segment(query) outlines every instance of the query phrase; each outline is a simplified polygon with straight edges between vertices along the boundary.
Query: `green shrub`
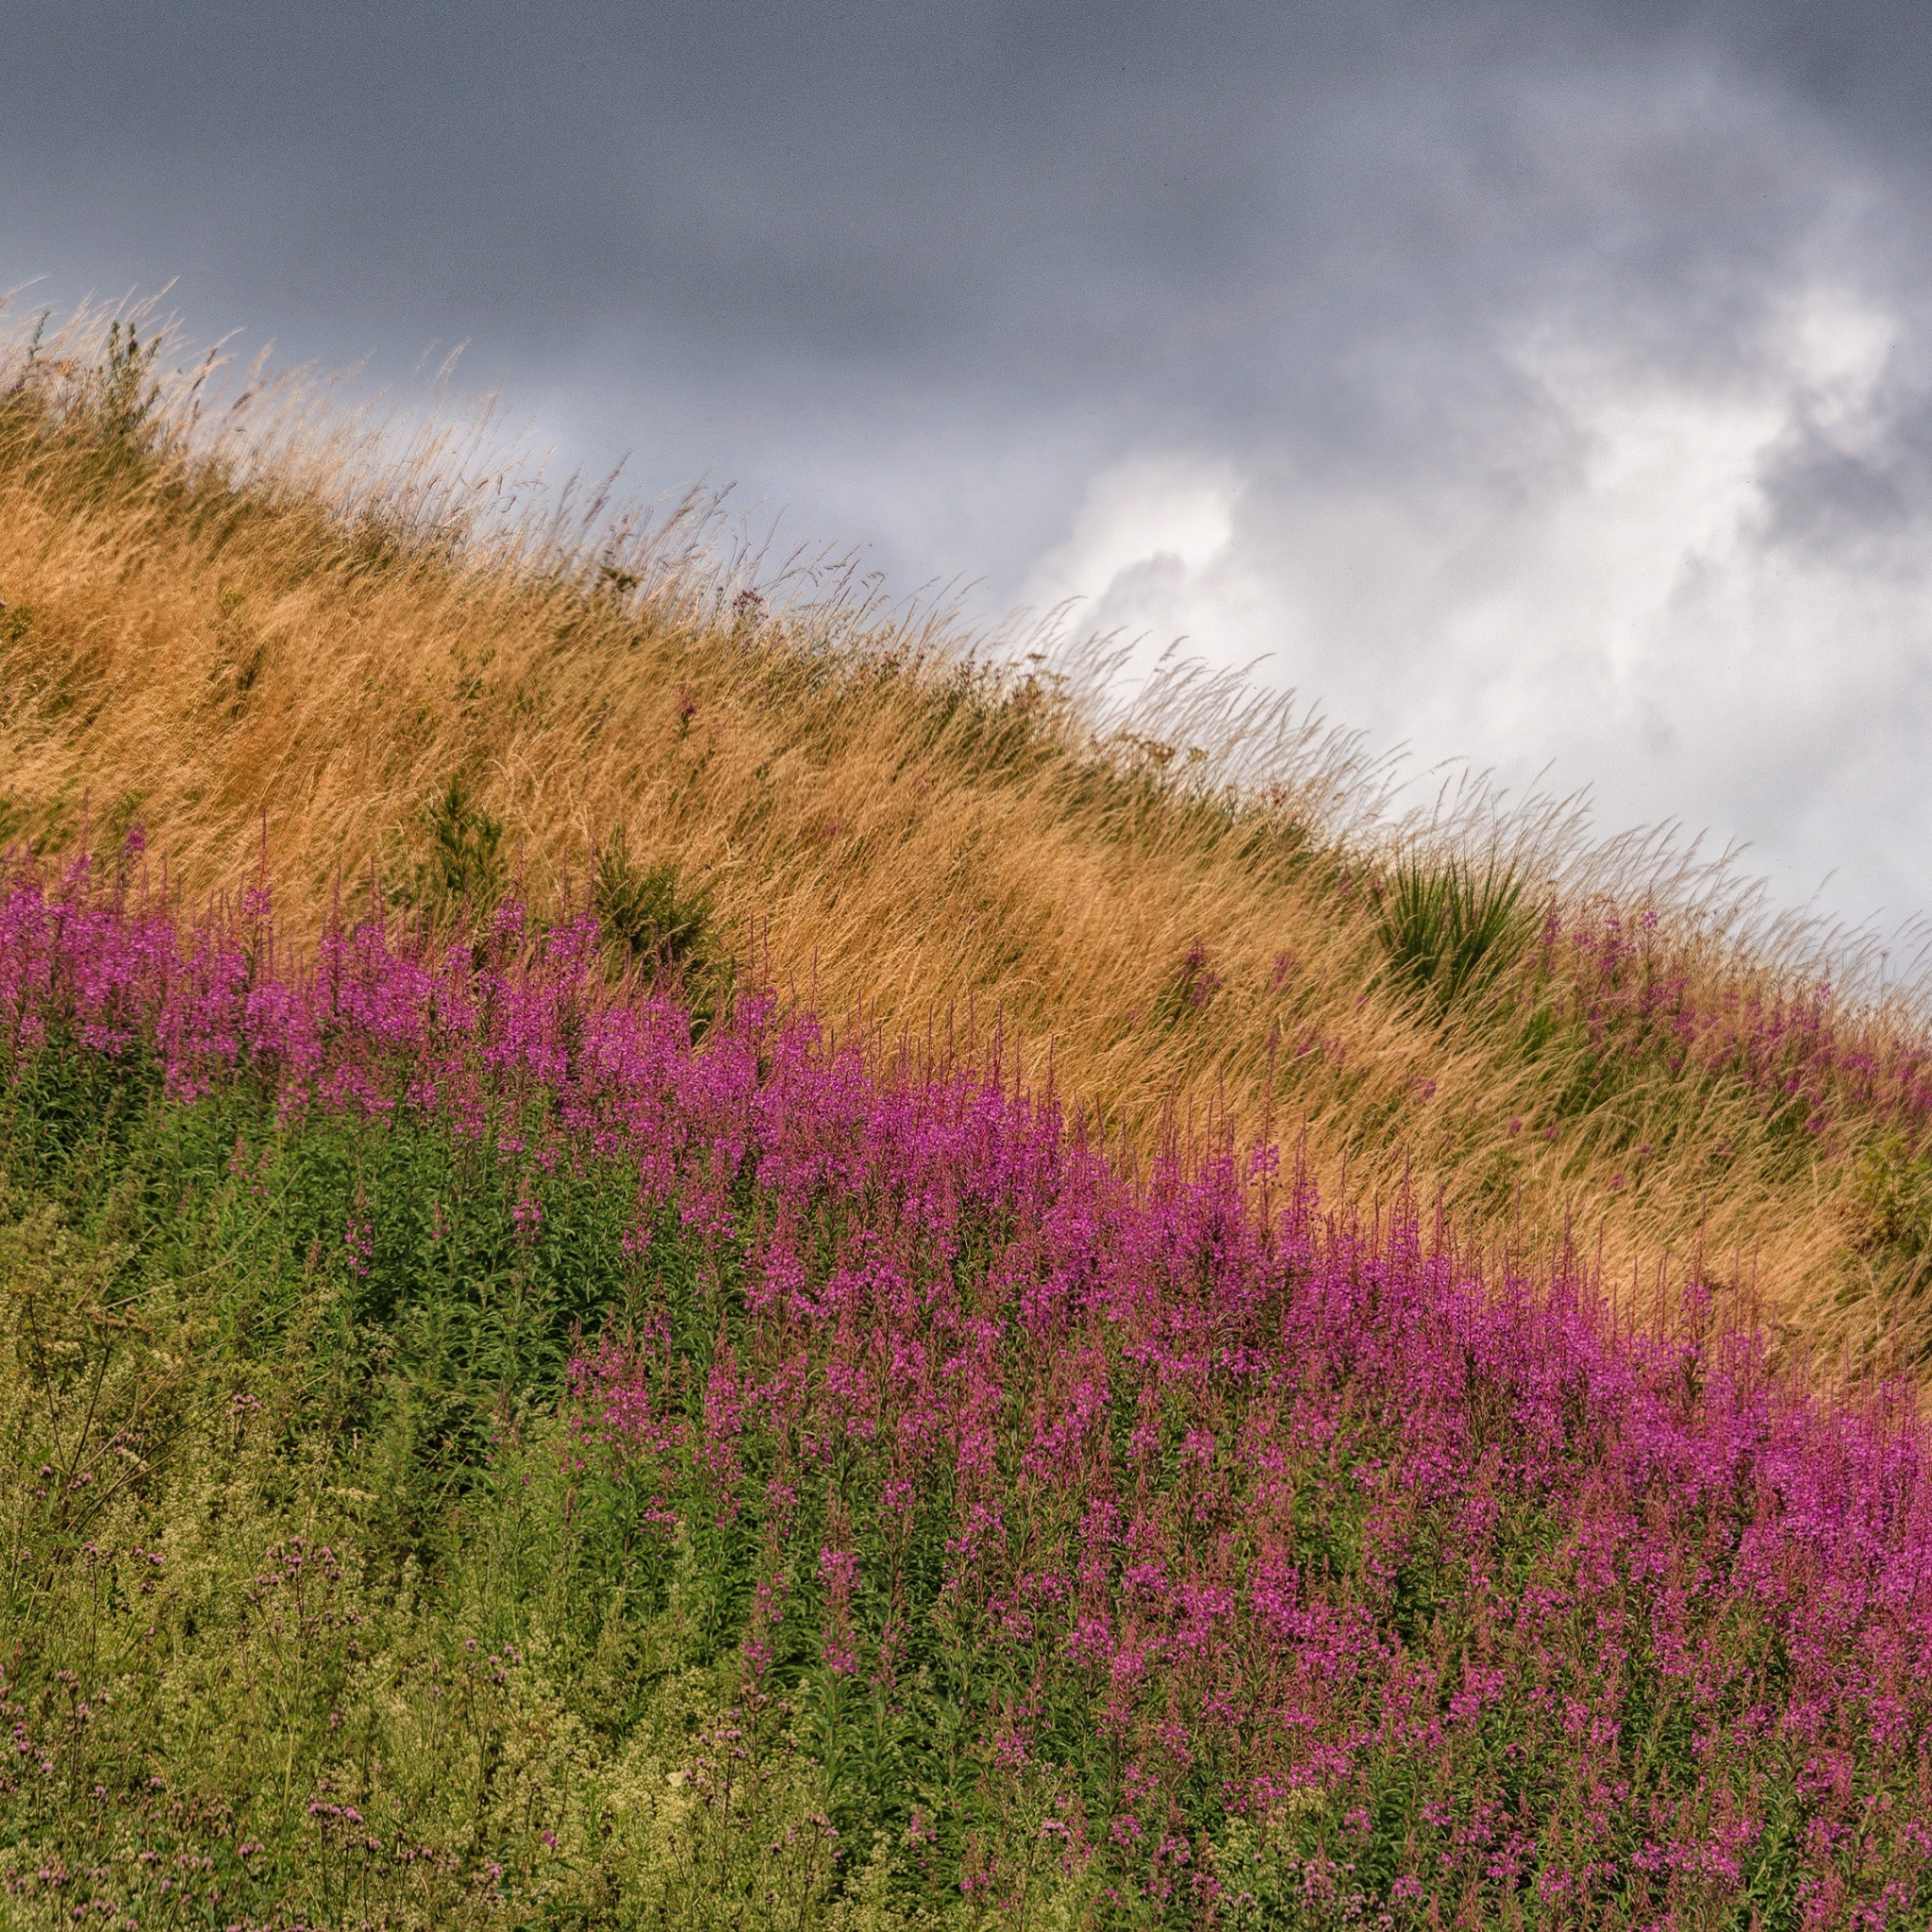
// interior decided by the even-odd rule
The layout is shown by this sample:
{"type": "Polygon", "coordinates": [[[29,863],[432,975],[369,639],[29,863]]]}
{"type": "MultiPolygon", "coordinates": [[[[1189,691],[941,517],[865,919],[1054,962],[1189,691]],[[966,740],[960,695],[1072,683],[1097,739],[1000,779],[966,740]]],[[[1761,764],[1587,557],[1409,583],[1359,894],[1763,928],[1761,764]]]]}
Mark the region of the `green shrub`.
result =
{"type": "Polygon", "coordinates": [[[713,904],[708,891],[685,884],[675,860],[643,865],[631,856],[626,832],[621,827],[597,852],[592,885],[592,903],[608,957],[618,973],[640,973],[649,984],[680,988],[690,1008],[693,1037],[701,1040],[728,1003],[734,979],[734,961],[717,949],[713,904]]]}
{"type": "Polygon", "coordinates": [[[621,827],[596,854],[592,903],[605,939],[625,964],[640,964],[656,972],[685,975],[706,963],[712,914],[708,893],[681,885],[675,862],[667,860],[644,867],[631,858],[626,832],[621,827]]]}
{"type": "Polygon", "coordinates": [[[423,822],[430,842],[429,858],[419,874],[418,896],[439,921],[486,914],[500,901],[508,881],[508,868],[502,850],[504,824],[482,809],[461,772],[452,774],[444,791],[425,809],[423,822]]]}

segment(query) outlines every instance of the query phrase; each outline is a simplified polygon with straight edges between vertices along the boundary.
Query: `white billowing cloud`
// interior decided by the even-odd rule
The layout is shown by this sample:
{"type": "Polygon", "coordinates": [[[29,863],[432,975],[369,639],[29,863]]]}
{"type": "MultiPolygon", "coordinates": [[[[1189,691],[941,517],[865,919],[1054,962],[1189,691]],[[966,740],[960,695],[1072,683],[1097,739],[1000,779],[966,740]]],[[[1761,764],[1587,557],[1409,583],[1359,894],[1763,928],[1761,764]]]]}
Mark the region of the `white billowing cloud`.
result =
{"type": "Polygon", "coordinates": [[[1932,513],[1891,541],[1881,567],[1863,545],[1809,546],[1779,529],[1770,492],[1799,444],[1857,462],[1875,458],[1892,426],[1899,324],[1880,301],[1823,280],[1773,308],[1755,340],[1713,373],[1657,370],[1624,344],[1571,325],[1524,328],[1506,351],[1523,401],[1467,476],[1434,468],[1342,486],[1298,470],[1291,457],[1248,476],[1208,457],[1141,456],[1094,476],[1069,535],[1041,559],[1029,589],[1036,603],[1080,593],[1079,626],[1148,634],[1143,664],[1176,635],[1217,665],[1271,658],[1257,675],[1298,690],[1385,747],[1404,741],[1420,768],[1458,757],[1517,787],[1591,788],[1605,829],[1673,817],[1724,841],[1742,838],[1782,898],[1806,899],[1835,870],[1822,903],[1837,915],[1894,921],[1932,907],[1932,764],[1923,732],[1932,683],[1932,513]]]}
{"type": "Polygon", "coordinates": [[[1215,639],[1200,641],[1202,649],[1212,654],[1228,634],[1224,616],[1232,587],[1229,557],[1243,484],[1232,462],[1183,453],[1141,454],[1108,466],[1091,480],[1067,537],[1036,562],[1021,592],[1022,604],[1045,613],[1077,599],[1075,621],[1084,633],[1124,633],[1138,645],[1127,675],[1149,668],[1153,659],[1189,633],[1193,613],[1206,608],[1220,619],[1215,639]]]}

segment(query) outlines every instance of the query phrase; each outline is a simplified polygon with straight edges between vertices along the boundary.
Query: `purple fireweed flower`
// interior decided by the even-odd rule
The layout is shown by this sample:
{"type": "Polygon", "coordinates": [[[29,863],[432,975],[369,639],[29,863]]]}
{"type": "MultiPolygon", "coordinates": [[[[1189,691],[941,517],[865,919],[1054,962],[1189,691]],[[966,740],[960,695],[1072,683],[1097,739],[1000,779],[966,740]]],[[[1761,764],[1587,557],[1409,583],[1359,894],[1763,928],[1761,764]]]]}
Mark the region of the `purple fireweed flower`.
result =
{"type": "MultiPolygon", "coordinates": [[[[259,930],[176,924],[72,873],[0,891],[0,1076],[16,1079],[42,1051],[148,1056],[181,1102],[242,1077],[265,1082],[285,1122],[312,1111],[436,1120],[508,1165],[520,1229],[535,1234],[549,1176],[595,1160],[622,1170],[634,1263],[669,1240],[693,1250],[707,1354],[686,1361],[658,1314],[578,1345],[564,1392],[571,1482],[591,1462],[653,1534],[749,1534],[758,1561],[740,1653],[751,1693],[796,1667],[891,1692],[906,1634],[908,1575],[932,1575],[931,1620],[974,1665],[959,1721],[988,1774],[1031,1774],[1074,1709],[1096,1755],[1120,1767],[1108,1805],[1066,1829],[1151,1899],[1207,1876],[1177,1793],[1208,1780],[1219,1807],[1293,1826],[1306,1895],[1346,1902],[1383,1765],[1406,1766],[1390,1905],[1482,1887],[1572,1916],[1698,1924],[1738,1905],[1779,1821],[1802,1816],[1805,1910],[1832,1924],[1902,1917],[1931,1865],[1932,1591],[1932,1444],[1906,1391],[1878,1386],[1829,1398],[1775,1371],[1765,1337],[1723,1330],[1695,1283],[1674,1333],[1619,1333],[1580,1266],[1498,1275],[1400,1212],[1366,1228],[1324,1208],[1292,1161],[1168,1156],[1138,1180],[1095,1152],[1057,1104],[972,1068],[932,1077],[867,1060],[764,992],[741,999],[695,1051],[682,1007],[608,991],[587,923],[543,931],[521,907],[500,912],[480,945],[441,951],[378,917],[330,934],[300,971],[259,930]]],[[[1607,1030],[1668,1020],[1694,1068],[1713,1054],[1782,1083],[1832,1036],[1829,991],[1695,1015],[1641,977],[1658,940],[1612,918],[1545,935],[1549,970],[1582,974],[1607,1030]]],[[[1857,1076],[1923,1112],[1932,1071],[1896,1058],[1857,1076]]],[[[361,1204],[349,1209],[341,1265],[368,1268],[383,1235],[361,1204]]],[[[35,1718],[5,1708],[21,1763],[53,1762],[35,1718]]],[[[275,1574],[336,1560],[290,1544],[275,1574]]]]}

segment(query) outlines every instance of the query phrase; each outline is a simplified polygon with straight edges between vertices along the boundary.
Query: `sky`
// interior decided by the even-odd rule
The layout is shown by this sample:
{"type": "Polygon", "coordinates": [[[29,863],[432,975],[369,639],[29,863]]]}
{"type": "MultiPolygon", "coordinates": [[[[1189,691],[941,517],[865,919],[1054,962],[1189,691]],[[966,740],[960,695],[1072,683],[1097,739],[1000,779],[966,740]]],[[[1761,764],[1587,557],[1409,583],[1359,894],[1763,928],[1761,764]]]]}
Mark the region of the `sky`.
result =
{"type": "Polygon", "coordinates": [[[625,469],[643,498],[706,478],[794,545],[857,545],[899,592],[950,584],[981,620],[1064,607],[1073,631],[1118,634],[1129,683],[1173,647],[1299,695],[1431,789],[1445,772],[1486,771],[1510,791],[1588,791],[1602,831],[1665,821],[1744,854],[1779,900],[1888,931],[1932,909],[1932,44],[1920,5],[1784,0],[1266,5],[689,4],[234,4],[13,0],[0,92],[0,283],[38,307],[162,287],[193,339],[225,336],[404,386],[434,344],[572,467],[625,469]]]}

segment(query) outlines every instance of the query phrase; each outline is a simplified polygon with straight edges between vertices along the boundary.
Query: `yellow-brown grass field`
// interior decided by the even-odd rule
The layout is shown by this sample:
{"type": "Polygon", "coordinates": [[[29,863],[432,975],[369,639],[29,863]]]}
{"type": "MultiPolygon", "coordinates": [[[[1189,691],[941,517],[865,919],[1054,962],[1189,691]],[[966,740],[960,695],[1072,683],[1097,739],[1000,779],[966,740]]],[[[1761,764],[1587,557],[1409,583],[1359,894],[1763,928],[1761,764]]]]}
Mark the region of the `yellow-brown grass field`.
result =
{"type": "Polygon", "coordinates": [[[1501,816],[1476,806],[1392,825],[1375,813],[1385,774],[1287,708],[1199,675],[1172,674],[1129,714],[1111,710],[1087,657],[964,638],[937,615],[891,608],[850,579],[770,570],[710,546],[702,517],[633,525],[529,491],[519,462],[434,425],[400,439],[293,389],[163,378],[171,357],[83,317],[55,342],[12,341],[0,387],[0,841],[46,859],[88,847],[110,864],[139,824],[149,888],[208,902],[267,868],[284,922],[300,937],[371,899],[458,918],[436,841],[488,858],[534,902],[593,894],[600,853],[675,868],[678,891],[706,899],[717,948],[889,1050],[999,1052],[1006,1076],[1054,1087],[1131,1150],[1302,1141],[1325,1193],[1438,1202],[1468,1242],[1525,1251],[1567,1240],[1601,1268],[1604,1289],[1654,1314],[1692,1272],[1755,1301],[1828,1367],[1932,1341],[1921,1261],[1932,1243],[1932,1186],[1904,1088],[1924,1034],[1914,1000],[1839,991],[1828,1004],[1829,1055],[1680,1066],[1641,988],[1680,981],[1673,1011],[1776,1013],[1832,969],[1801,930],[1750,923],[1716,878],[1642,838],[1591,849],[1560,809],[1501,816]],[[1516,909],[1484,967],[1458,994],[1397,958],[1402,881],[1484,878],[1507,877],[1516,909]],[[1578,925],[1598,933],[1612,913],[1631,939],[1607,1036],[1578,925]]]}

